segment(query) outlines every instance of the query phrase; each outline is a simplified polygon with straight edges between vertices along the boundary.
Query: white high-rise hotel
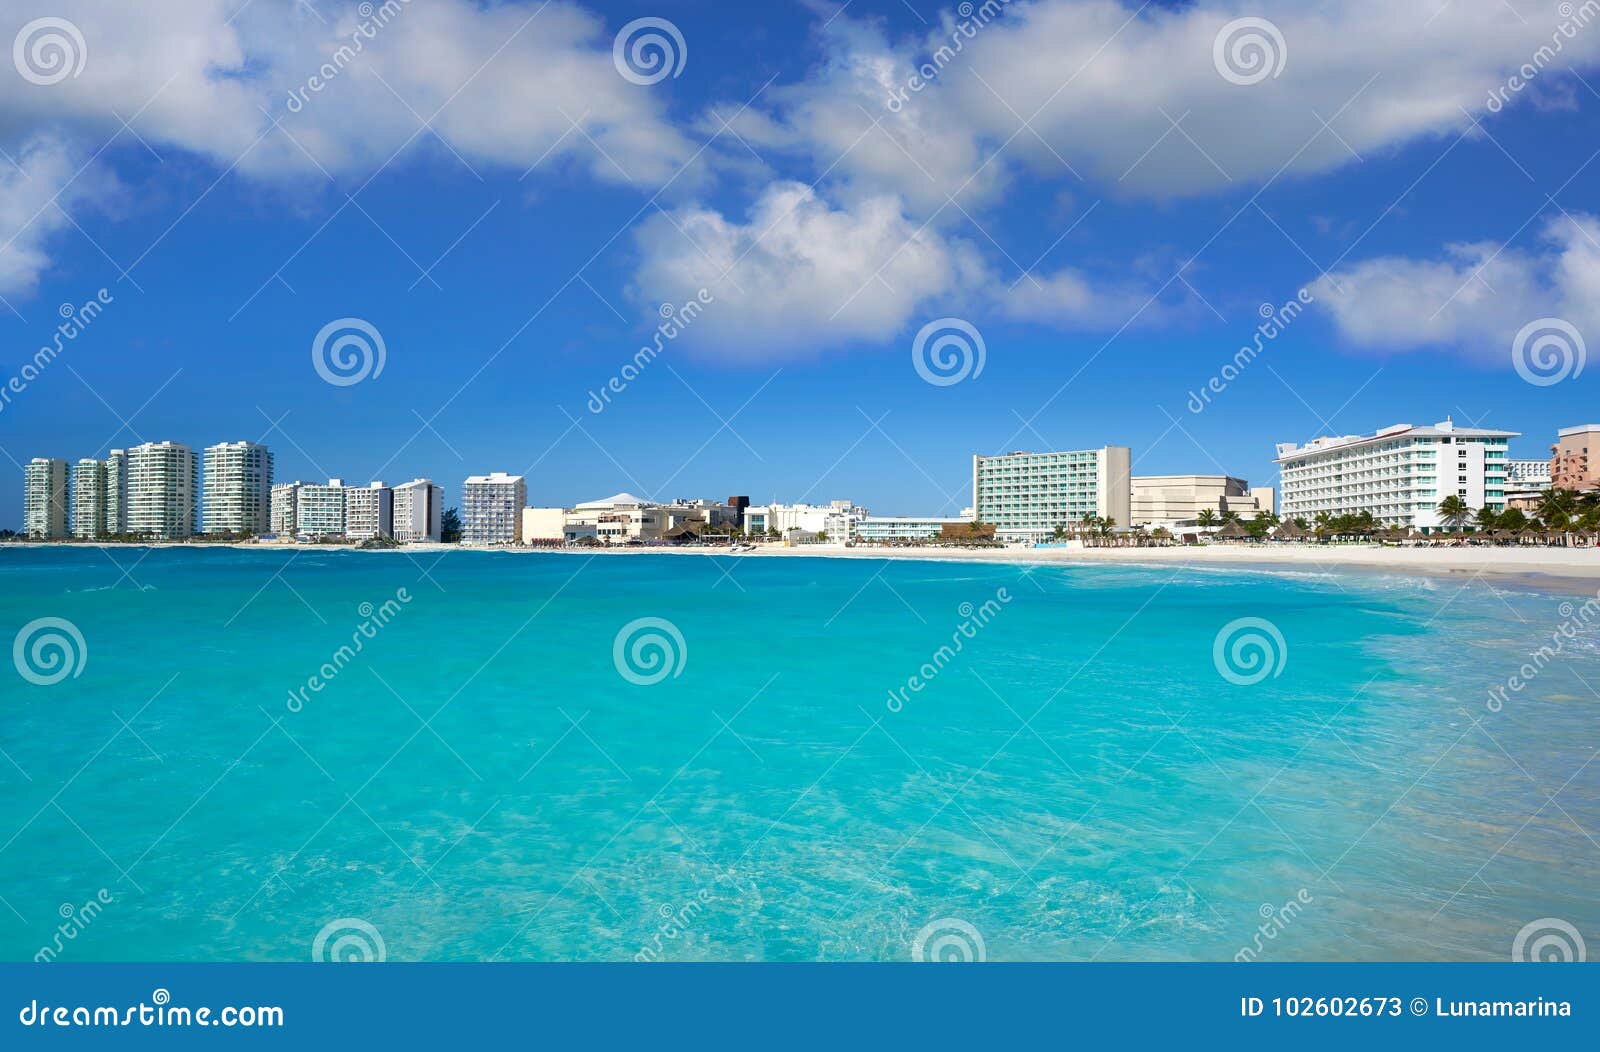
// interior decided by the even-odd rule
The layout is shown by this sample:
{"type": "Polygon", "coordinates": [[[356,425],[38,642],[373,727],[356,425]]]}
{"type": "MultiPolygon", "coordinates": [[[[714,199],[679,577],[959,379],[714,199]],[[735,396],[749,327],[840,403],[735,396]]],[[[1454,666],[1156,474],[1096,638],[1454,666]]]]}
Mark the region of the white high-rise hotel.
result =
{"type": "Polygon", "coordinates": [[[67,536],[68,516],[68,464],[63,458],[32,458],[24,470],[24,533],[31,539],[59,539],[67,536]]]}
{"type": "Polygon", "coordinates": [[[1036,542],[1050,539],[1057,527],[1071,527],[1090,515],[1113,520],[1116,527],[1127,527],[1131,520],[1130,448],[1117,445],[1092,450],[1039,453],[1017,452],[1001,456],[973,458],[973,506],[978,520],[995,526],[998,540],[1036,542]]]}
{"type": "Polygon", "coordinates": [[[245,441],[219,443],[205,449],[203,461],[203,531],[208,534],[262,534],[270,531],[270,495],[272,487],[273,456],[265,446],[245,441]]]}
{"type": "Polygon", "coordinates": [[[521,510],[528,503],[524,477],[497,472],[492,474],[467,478],[464,484],[461,504],[462,543],[468,545],[494,545],[513,544],[521,541],[521,510]]]}
{"type": "Polygon", "coordinates": [[[1433,530],[1446,526],[1437,510],[1441,501],[1453,494],[1474,511],[1487,507],[1496,512],[1505,510],[1506,446],[1518,433],[1456,426],[1448,419],[1432,426],[1394,425],[1365,436],[1320,437],[1303,446],[1280,442],[1276,461],[1281,467],[1281,514],[1286,518],[1314,519],[1319,512],[1333,516],[1370,512],[1379,523],[1433,530]]]}

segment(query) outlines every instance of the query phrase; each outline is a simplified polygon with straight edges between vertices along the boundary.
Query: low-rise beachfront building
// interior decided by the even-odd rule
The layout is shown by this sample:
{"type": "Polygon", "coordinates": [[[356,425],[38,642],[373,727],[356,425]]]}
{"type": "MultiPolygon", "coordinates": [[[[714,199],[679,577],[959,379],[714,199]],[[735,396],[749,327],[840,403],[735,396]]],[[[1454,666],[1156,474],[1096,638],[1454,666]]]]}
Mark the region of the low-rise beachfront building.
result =
{"type": "Polygon", "coordinates": [[[443,489],[428,479],[420,478],[393,488],[393,538],[403,543],[438,542],[442,539],[442,515],[443,489]]]}
{"type": "Polygon", "coordinates": [[[1457,496],[1473,511],[1486,507],[1496,512],[1505,510],[1507,443],[1518,433],[1456,426],[1449,418],[1433,426],[1393,425],[1369,435],[1322,437],[1305,444],[1279,443],[1276,460],[1281,469],[1281,513],[1284,518],[1314,519],[1320,513],[1335,516],[1368,512],[1380,523],[1430,532],[1456,526],[1444,522],[1436,509],[1445,497],[1457,496]]]}
{"type": "Polygon", "coordinates": [[[526,504],[526,483],[523,476],[497,472],[491,474],[469,477],[464,482],[461,510],[462,532],[461,542],[465,545],[504,545],[517,543],[520,538],[522,509],[526,504]]]}
{"type": "Polygon", "coordinates": [[[361,541],[378,538],[391,538],[393,533],[393,489],[378,481],[374,481],[366,488],[353,487],[345,489],[345,512],[344,535],[349,540],[361,541]]]}
{"type": "Polygon", "coordinates": [[[346,487],[342,479],[333,478],[326,485],[306,483],[300,485],[295,496],[295,535],[315,539],[344,537],[346,529],[346,487]]]}
{"type": "Polygon", "coordinates": [[[68,462],[60,458],[34,458],[24,467],[24,511],[23,532],[30,540],[50,540],[66,538],[68,528],[68,462]]]}
{"type": "Polygon", "coordinates": [[[199,462],[193,450],[186,445],[170,441],[144,443],[127,450],[127,503],[125,532],[149,539],[167,540],[186,538],[194,535],[199,483],[199,462]]]}
{"type": "MultiPolygon", "coordinates": [[[[971,521],[952,517],[901,516],[880,516],[866,515],[854,520],[854,538],[864,543],[931,540],[941,538],[947,531],[947,527],[965,526],[971,521]]],[[[851,534],[837,535],[830,531],[827,535],[829,540],[843,539],[851,534]]]]}
{"type": "Polygon", "coordinates": [[[202,488],[202,529],[205,534],[254,535],[269,532],[271,528],[271,499],[274,456],[266,446],[246,441],[220,443],[206,448],[203,453],[202,488]]]}
{"type": "Polygon", "coordinates": [[[845,539],[855,534],[857,522],[870,515],[868,509],[858,506],[852,500],[835,500],[826,505],[772,503],[744,508],[745,531],[752,536],[774,533],[785,536],[794,533],[817,535],[825,534],[831,538],[845,539]]]}
{"type": "Polygon", "coordinates": [[[106,532],[114,536],[127,532],[127,520],[128,472],[126,451],[121,449],[111,449],[106,460],[106,478],[104,518],[106,532]]]}
{"type": "Polygon", "coordinates": [[[1537,511],[1542,504],[1544,492],[1553,487],[1550,460],[1508,459],[1507,464],[1505,493],[1506,507],[1510,509],[1514,508],[1526,512],[1537,511]]]}
{"type": "Polygon", "coordinates": [[[71,535],[80,539],[94,539],[102,537],[108,532],[106,524],[107,501],[106,492],[107,479],[106,462],[86,457],[73,464],[71,479],[71,535]]]}
{"type": "Polygon", "coordinates": [[[559,542],[569,539],[566,532],[569,510],[557,507],[524,507],[522,511],[521,539],[523,543],[544,543],[559,542]]]}
{"type": "Polygon", "coordinates": [[[1128,525],[1143,526],[1193,526],[1201,512],[1208,509],[1220,516],[1230,512],[1242,519],[1251,519],[1274,512],[1274,491],[1270,488],[1253,487],[1244,479],[1223,475],[1184,474],[1133,477],[1131,481],[1131,516],[1128,525]]]}
{"type": "Polygon", "coordinates": [[[1088,516],[1111,520],[1115,526],[1124,527],[1131,522],[1131,450],[1126,446],[1108,446],[1097,449],[1040,453],[1018,452],[995,456],[973,456],[973,492],[976,519],[996,527],[996,538],[1002,542],[1037,542],[1049,539],[1059,527],[1070,528],[1088,516]]]}
{"type": "Polygon", "coordinates": [[[1586,424],[1559,429],[1557,440],[1551,447],[1551,460],[1548,464],[1552,487],[1580,491],[1600,487],[1600,424],[1586,424]]]}

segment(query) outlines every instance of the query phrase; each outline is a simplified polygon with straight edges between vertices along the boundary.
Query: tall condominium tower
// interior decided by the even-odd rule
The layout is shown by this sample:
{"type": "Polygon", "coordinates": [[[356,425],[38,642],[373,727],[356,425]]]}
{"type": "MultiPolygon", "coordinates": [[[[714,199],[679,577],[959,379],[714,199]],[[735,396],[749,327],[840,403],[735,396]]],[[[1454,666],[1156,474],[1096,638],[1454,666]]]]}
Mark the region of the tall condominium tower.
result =
{"type": "Polygon", "coordinates": [[[157,539],[182,538],[192,536],[195,530],[195,513],[198,485],[198,459],[191,448],[179,443],[165,441],[141,444],[129,450],[127,456],[128,466],[126,532],[157,539]]]}
{"type": "Polygon", "coordinates": [[[31,539],[60,539],[67,536],[68,478],[68,465],[66,460],[57,458],[34,458],[24,468],[24,532],[31,539]]]}
{"type": "Polygon", "coordinates": [[[341,479],[330,479],[326,485],[314,484],[301,484],[296,495],[295,534],[312,537],[339,536],[345,535],[346,487],[341,479]]]}
{"type": "Polygon", "coordinates": [[[276,484],[271,487],[270,506],[270,531],[280,537],[291,537],[296,534],[297,526],[298,495],[301,488],[310,484],[300,481],[276,484]]]}
{"type": "Polygon", "coordinates": [[[526,485],[523,477],[498,472],[488,475],[468,477],[464,483],[462,503],[462,543],[469,545],[496,545],[517,543],[521,538],[521,511],[526,503],[526,485]]]}
{"type": "Polygon", "coordinates": [[[393,537],[398,541],[405,542],[440,541],[442,532],[442,488],[427,479],[417,479],[394,488],[393,509],[393,537]]]}
{"type": "Polygon", "coordinates": [[[106,534],[106,496],[107,474],[106,462],[90,458],[78,460],[73,466],[71,477],[71,532],[74,537],[84,539],[96,539],[106,534]]]}
{"type": "Polygon", "coordinates": [[[998,540],[1039,542],[1049,538],[1058,526],[1069,527],[1089,516],[1112,520],[1117,527],[1127,527],[1131,520],[1131,456],[1129,447],[1110,446],[1089,450],[1039,453],[1017,452],[999,456],[973,456],[973,505],[977,520],[995,525],[998,540]]]}
{"type": "Polygon", "coordinates": [[[203,463],[203,531],[208,534],[261,534],[269,531],[273,465],[273,455],[265,446],[245,441],[219,443],[205,449],[203,463]]]}
{"type": "Polygon", "coordinates": [[[106,533],[113,535],[126,533],[127,483],[127,454],[125,450],[111,449],[106,461],[105,508],[104,513],[106,533]]]}

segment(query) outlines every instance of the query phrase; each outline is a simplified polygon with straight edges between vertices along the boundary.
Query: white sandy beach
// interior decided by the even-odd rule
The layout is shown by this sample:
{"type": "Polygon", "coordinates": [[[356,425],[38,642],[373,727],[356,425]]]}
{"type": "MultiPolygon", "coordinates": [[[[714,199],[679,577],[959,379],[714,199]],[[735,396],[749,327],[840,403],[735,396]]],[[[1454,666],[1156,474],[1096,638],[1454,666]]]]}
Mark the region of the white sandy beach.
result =
{"type": "MultiPolygon", "coordinates": [[[[361,554],[499,553],[623,557],[646,554],[735,558],[810,558],[899,559],[1039,565],[1130,565],[1301,572],[1372,572],[1484,581],[1539,590],[1592,593],[1600,589],[1600,548],[1490,547],[1418,548],[1355,544],[1331,545],[1220,545],[1129,548],[1052,547],[1048,548],[897,548],[820,544],[791,547],[775,544],[760,544],[754,552],[735,554],[722,547],[520,548],[465,549],[447,544],[412,544],[393,549],[367,550],[361,554]]],[[[193,548],[220,547],[282,552],[358,551],[349,547],[302,544],[210,545],[164,544],[153,547],[193,548]]],[[[39,546],[19,543],[0,546],[0,550],[39,546]]]]}

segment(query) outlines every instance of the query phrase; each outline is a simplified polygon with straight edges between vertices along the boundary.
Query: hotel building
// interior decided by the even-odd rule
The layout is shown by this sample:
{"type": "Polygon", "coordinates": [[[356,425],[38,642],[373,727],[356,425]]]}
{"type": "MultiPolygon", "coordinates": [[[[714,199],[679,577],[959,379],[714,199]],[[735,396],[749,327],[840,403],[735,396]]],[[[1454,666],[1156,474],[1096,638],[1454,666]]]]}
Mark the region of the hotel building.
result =
{"type": "Polygon", "coordinates": [[[521,536],[521,512],[526,502],[526,485],[524,477],[497,472],[466,478],[463,488],[461,517],[462,523],[462,543],[468,545],[500,545],[517,543],[521,536]]]}
{"type": "Polygon", "coordinates": [[[417,479],[393,488],[393,538],[401,542],[439,542],[442,536],[442,488],[427,479],[417,479]]]}
{"type": "Polygon", "coordinates": [[[127,531],[127,483],[128,479],[127,454],[125,450],[111,449],[106,460],[105,514],[105,531],[114,537],[127,531]]]}
{"type": "Polygon", "coordinates": [[[1508,459],[1507,464],[1506,479],[1507,490],[1528,490],[1541,491],[1552,487],[1551,462],[1547,460],[1508,459]]]}
{"type": "Polygon", "coordinates": [[[1600,487],[1600,424],[1588,424],[1559,429],[1556,443],[1552,444],[1549,471],[1552,487],[1581,491],[1600,487]]]}
{"type": "MultiPolygon", "coordinates": [[[[966,526],[971,520],[959,518],[931,517],[877,516],[866,515],[854,521],[853,537],[864,542],[926,540],[942,537],[945,526],[966,526]]],[[[836,534],[829,530],[828,536],[830,540],[843,539],[851,534],[836,534]]]]}
{"type": "Polygon", "coordinates": [[[71,480],[72,492],[71,532],[73,537],[84,539],[96,539],[108,533],[106,524],[107,502],[107,467],[104,461],[86,457],[73,464],[71,480]]]}
{"type": "Polygon", "coordinates": [[[341,479],[334,478],[325,485],[307,483],[300,484],[295,496],[295,534],[315,538],[344,536],[346,529],[346,487],[341,479]]]}
{"type": "Polygon", "coordinates": [[[66,460],[57,458],[33,458],[24,468],[24,532],[28,538],[38,540],[60,539],[67,537],[68,479],[68,465],[66,460]]]}
{"type": "Polygon", "coordinates": [[[973,488],[976,519],[995,526],[997,539],[1003,542],[1038,542],[1050,538],[1058,526],[1069,527],[1092,515],[1112,520],[1116,526],[1128,526],[1132,520],[1130,468],[1131,454],[1128,447],[1109,446],[1091,450],[1041,453],[1019,452],[993,457],[973,456],[973,488]]]}
{"type": "Polygon", "coordinates": [[[1280,442],[1276,460],[1281,470],[1282,516],[1310,520],[1323,511],[1332,516],[1369,512],[1378,522],[1432,531],[1446,526],[1436,509],[1445,496],[1458,496],[1473,510],[1487,507],[1497,512],[1505,509],[1507,443],[1518,433],[1456,426],[1448,419],[1432,426],[1394,425],[1365,436],[1320,437],[1303,446],[1280,442]]]}
{"type": "Polygon", "coordinates": [[[1225,475],[1165,475],[1136,477],[1131,480],[1131,525],[1194,525],[1200,512],[1207,509],[1221,515],[1231,512],[1243,520],[1274,512],[1274,491],[1269,488],[1251,488],[1246,480],[1225,475]]]}
{"type": "Polygon", "coordinates": [[[380,482],[373,482],[366,488],[347,488],[345,492],[345,516],[344,535],[351,540],[363,540],[393,537],[393,489],[380,482]]]}
{"type": "Polygon", "coordinates": [[[260,534],[271,530],[270,512],[273,468],[273,456],[266,446],[244,441],[222,443],[205,448],[203,457],[203,532],[210,534],[260,534]]]}
{"type": "Polygon", "coordinates": [[[194,534],[198,482],[198,461],[191,447],[178,443],[166,441],[139,445],[128,450],[126,532],[157,539],[185,538],[194,534]]]}

